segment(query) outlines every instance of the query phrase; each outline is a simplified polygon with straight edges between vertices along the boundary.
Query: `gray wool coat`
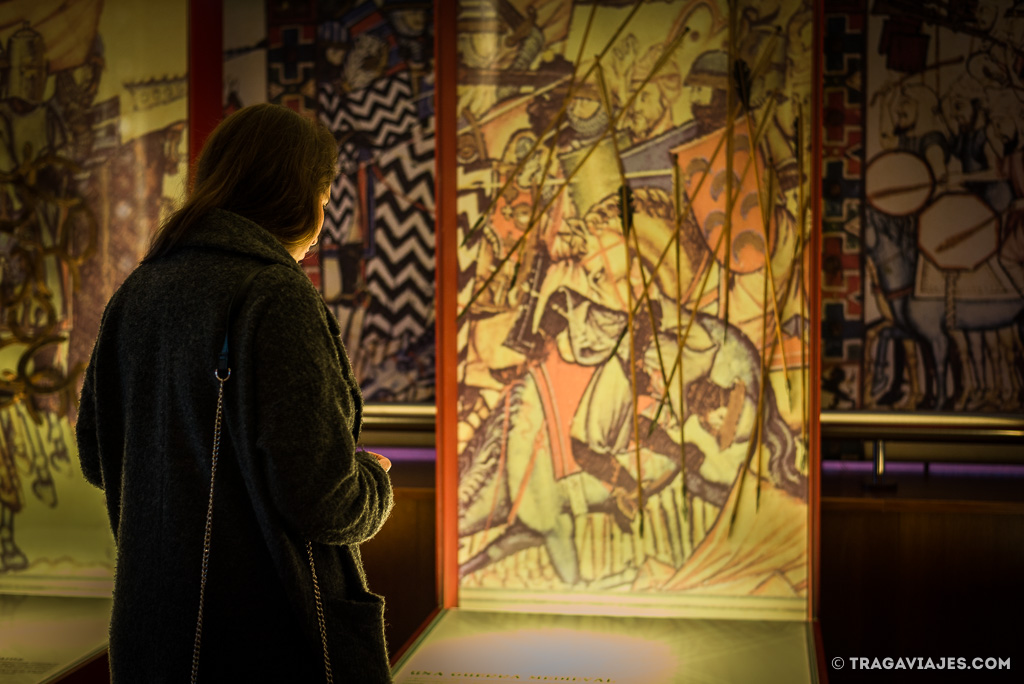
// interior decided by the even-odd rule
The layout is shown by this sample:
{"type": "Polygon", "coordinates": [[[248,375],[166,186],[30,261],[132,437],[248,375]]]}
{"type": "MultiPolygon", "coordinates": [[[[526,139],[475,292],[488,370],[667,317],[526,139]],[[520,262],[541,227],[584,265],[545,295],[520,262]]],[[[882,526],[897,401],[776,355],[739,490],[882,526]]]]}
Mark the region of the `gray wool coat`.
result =
{"type": "Polygon", "coordinates": [[[230,298],[250,270],[273,264],[257,275],[233,324],[231,376],[224,386],[224,423],[216,481],[208,580],[206,588],[199,679],[206,682],[260,681],[323,682],[325,675],[306,540],[312,540],[335,682],[391,682],[383,628],[383,599],[368,590],[358,545],[379,531],[394,504],[389,477],[373,456],[357,451],[363,403],[334,318],[301,268],[269,232],[234,213],[213,209],[168,255],[139,266],[109,300],[86,374],[76,431],[82,469],[88,481],[103,489],[118,551],[110,632],[110,660],[113,682],[183,682],[189,679],[198,607],[203,542],[218,382],[214,375],[230,298]]]}

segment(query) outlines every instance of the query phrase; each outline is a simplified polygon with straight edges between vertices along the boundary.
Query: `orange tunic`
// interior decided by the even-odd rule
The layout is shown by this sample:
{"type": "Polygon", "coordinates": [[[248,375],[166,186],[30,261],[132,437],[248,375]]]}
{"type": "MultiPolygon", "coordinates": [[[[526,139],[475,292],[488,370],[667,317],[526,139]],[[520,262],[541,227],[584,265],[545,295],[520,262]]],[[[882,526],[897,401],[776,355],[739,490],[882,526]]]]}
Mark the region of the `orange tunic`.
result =
{"type": "Polygon", "coordinates": [[[581,468],[573,456],[570,439],[570,427],[585,390],[596,370],[596,366],[583,366],[567,362],[553,350],[542,363],[530,371],[535,380],[544,409],[548,431],[551,438],[551,454],[555,479],[559,479],[581,471],[581,468]]]}

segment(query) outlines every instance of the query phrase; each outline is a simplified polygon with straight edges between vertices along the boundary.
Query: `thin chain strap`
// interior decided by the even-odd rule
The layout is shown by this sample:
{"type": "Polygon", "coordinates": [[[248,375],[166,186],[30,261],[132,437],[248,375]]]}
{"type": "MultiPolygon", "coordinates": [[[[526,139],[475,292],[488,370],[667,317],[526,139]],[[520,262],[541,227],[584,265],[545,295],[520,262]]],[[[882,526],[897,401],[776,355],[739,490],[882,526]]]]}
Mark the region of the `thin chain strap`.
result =
{"type": "Polygon", "coordinates": [[[196,684],[198,671],[201,638],[203,623],[203,611],[212,533],[212,520],[215,478],[218,460],[221,430],[224,384],[231,374],[230,368],[225,377],[221,378],[219,370],[214,372],[219,383],[212,451],[210,484],[205,525],[198,612],[191,671],[191,684],[196,684]]]}
{"type": "Polygon", "coordinates": [[[327,684],[333,684],[333,678],[329,655],[325,622],[320,592],[314,563],[312,542],[307,541],[307,550],[312,576],[314,595],[319,629],[322,643],[326,680],[327,684]]]}
{"type": "MultiPolygon", "coordinates": [[[[215,375],[219,383],[212,452],[210,485],[205,525],[198,613],[191,671],[191,684],[196,684],[197,680],[202,629],[205,588],[207,581],[209,556],[212,534],[212,518],[215,477],[218,459],[222,419],[224,383],[231,377],[231,370],[228,366],[231,323],[250,285],[258,273],[272,266],[268,265],[250,272],[233,296],[229,306],[224,342],[219,357],[219,363],[215,375]]],[[[312,576],[318,623],[323,649],[325,671],[327,684],[334,684],[327,644],[326,628],[320,592],[313,558],[312,543],[307,541],[307,550],[312,576]]]]}

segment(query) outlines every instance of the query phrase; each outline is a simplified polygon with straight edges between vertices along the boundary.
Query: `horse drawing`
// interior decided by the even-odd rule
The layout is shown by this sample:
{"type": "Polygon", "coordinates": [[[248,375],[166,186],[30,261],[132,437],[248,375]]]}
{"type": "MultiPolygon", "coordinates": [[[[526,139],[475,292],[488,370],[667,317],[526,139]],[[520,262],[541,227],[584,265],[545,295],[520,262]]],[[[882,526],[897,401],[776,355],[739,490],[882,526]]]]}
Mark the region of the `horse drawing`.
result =
{"type": "MultiPolygon", "coordinates": [[[[874,357],[876,375],[875,388],[879,388],[883,379],[879,376],[889,345],[896,341],[910,340],[921,349],[926,383],[925,407],[947,408],[957,402],[957,382],[951,395],[949,386],[951,364],[959,360],[977,382],[983,381],[987,362],[982,335],[974,334],[1014,327],[1024,341],[1024,300],[1004,300],[974,301],[950,308],[950,303],[942,299],[917,297],[914,291],[918,255],[916,225],[912,218],[890,216],[867,206],[864,228],[864,251],[874,265],[880,289],[892,310],[892,324],[879,332],[874,357]],[[951,345],[963,351],[959,358],[952,353],[951,345]]],[[[1014,385],[1020,386],[1019,376],[1014,385]]]]}
{"type": "MultiPolygon", "coordinates": [[[[572,588],[582,583],[575,539],[576,520],[593,513],[608,513],[627,531],[623,516],[625,483],[640,481],[646,498],[671,485],[685,468],[686,494],[722,509],[745,466],[752,474],[797,497],[806,499],[806,477],[797,466],[797,448],[792,429],[781,416],[771,383],[763,385],[761,354],[740,329],[706,313],[680,314],[666,293],[679,279],[666,269],[651,278],[659,296],[646,315],[634,317],[629,335],[624,289],[632,286],[622,232],[591,225],[574,233],[574,250],[563,250],[536,287],[535,332],[547,341],[516,380],[511,383],[460,454],[459,533],[461,540],[502,525],[502,531],[479,550],[469,550],[459,572],[463,578],[521,550],[543,545],[560,580],[572,588]],[[558,403],[544,397],[557,392],[544,367],[553,353],[576,365],[594,367],[573,415],[552,419],[558,403]],[[582,467],[568,476],[557,476],[554,455],[571,458],[582,467]],[[672,315],[684,315],[691,332],[682,345],[672,315]],[[767,454],[766,464],[750,465],[760,440],[767,454]],[[683,382],[671,367],[676,359],[683,382]],[[641,467],[635,466],[638,441],[641,467]]],[[[675,228],[671,212],[658,209],[635,223],[639,259],[651,270],[675,228]]],[[[638,215],[668,203],[652,192],[643,194],[638,215]]],[[[699,260],[691,254],[684,266],[691,277],[699,260]]],[[[615,208],[605,203],[600,207],[605,218],[614,218],[615,208]]],[[[593,580],[602,586],[622,579],[605,577],[593,580]]]]}

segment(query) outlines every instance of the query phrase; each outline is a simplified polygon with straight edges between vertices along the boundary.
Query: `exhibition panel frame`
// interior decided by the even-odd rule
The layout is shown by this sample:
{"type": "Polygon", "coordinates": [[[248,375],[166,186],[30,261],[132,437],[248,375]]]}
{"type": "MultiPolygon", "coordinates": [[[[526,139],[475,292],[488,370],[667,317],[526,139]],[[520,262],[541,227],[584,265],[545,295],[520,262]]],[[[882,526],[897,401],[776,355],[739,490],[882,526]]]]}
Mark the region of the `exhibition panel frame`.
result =
{"type": "Polygon", "coordinates": [[[436,4],[437,257],[437,529],[439,610],[398,654],[394,669],[398,684],[516,679],[558,681],[679,682],[756,677],[760,681],[819,681],[822,649],[815,624],[818,562],[818,298],[819,132],[817,2],[781,2],[771,17],[726,3],[540,3],[523,12],[513,3],[451,2],[436,4]]]}

